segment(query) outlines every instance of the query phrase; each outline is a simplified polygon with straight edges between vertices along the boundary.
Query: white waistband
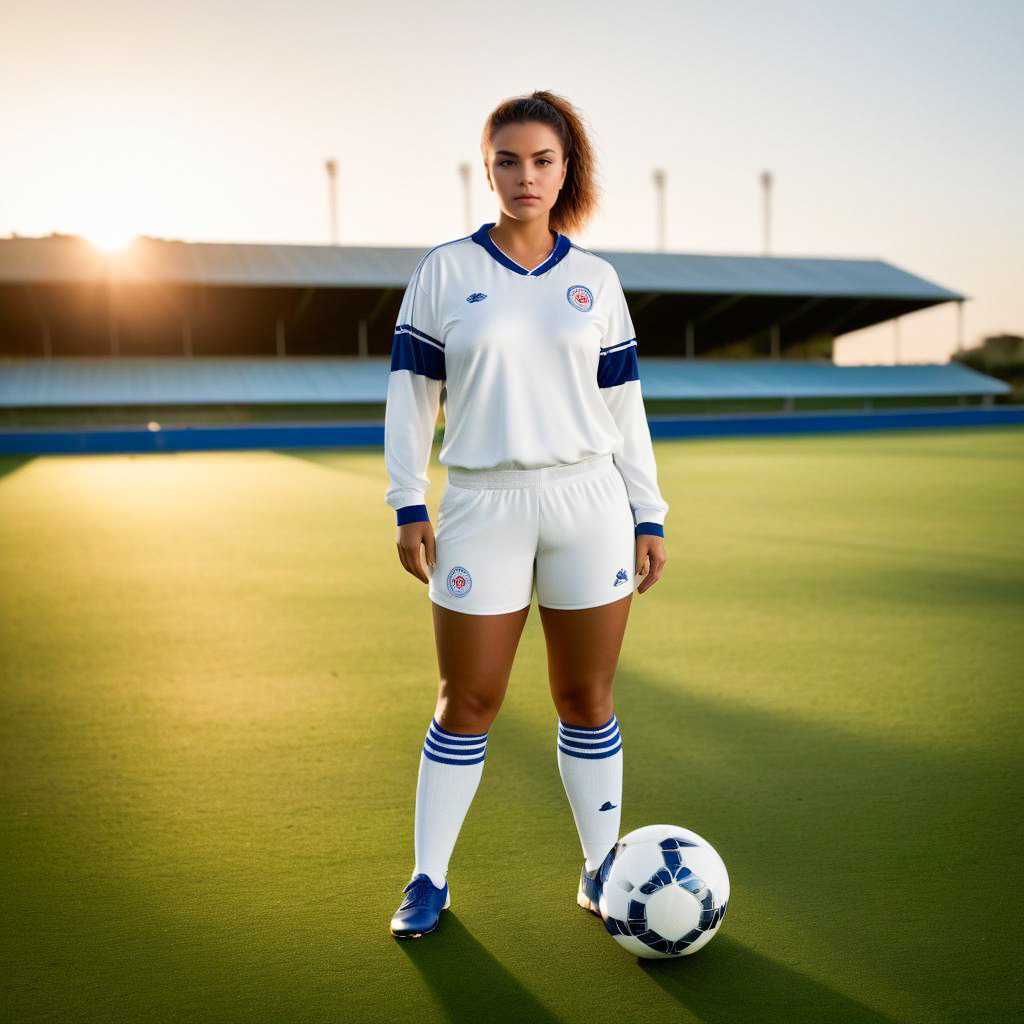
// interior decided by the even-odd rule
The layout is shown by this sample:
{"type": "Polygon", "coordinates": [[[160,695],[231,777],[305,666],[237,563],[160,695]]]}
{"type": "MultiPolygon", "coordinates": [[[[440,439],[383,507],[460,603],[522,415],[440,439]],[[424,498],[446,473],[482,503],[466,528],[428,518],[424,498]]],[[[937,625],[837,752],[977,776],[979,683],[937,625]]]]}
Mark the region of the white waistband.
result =
{"type": "Polygon", "coordinates": [[[448,482],[456,486],[470,488],[485,488],[546,486],[571,480],[579,480],[600,475],[613,466],[613,457],[610,452],[573,463],[527,469],[480,470],[448,466],[448,482]]]}

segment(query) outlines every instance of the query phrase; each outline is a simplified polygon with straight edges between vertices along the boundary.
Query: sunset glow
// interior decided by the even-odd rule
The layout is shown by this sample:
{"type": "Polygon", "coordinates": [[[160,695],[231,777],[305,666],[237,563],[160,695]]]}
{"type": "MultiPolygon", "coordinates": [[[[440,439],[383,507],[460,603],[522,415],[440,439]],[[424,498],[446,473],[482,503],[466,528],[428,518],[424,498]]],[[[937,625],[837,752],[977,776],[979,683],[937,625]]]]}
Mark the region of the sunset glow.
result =
{"type": "Polygon", "coordinates": [[[105,252],[115,252],[125,250],[138,234],[114,222],[88,231],[85,235],[86,239],[97,248],[105,252]]]}

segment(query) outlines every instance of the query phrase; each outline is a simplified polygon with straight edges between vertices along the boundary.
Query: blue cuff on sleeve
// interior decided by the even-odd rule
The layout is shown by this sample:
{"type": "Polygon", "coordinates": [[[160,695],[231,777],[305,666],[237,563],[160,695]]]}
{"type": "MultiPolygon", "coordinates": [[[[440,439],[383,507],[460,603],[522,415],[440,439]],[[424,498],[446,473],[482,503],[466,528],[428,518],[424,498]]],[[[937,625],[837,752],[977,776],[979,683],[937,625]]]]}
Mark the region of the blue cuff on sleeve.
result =
{"type": "Polygon", "coordinates": [[[635,535],[639,535],[643,534],[664,537],[664,528],[662,524],[647,522],[637,523],[635,530],[635,535]]]}
{"type": "Polygon", "coordinates": [[[396,510],[397,525],[402,525],[410,523],[424,521],[429,522],[429,517],[427,507],[425,504],[414,505],[406,506],[396,510]]]}

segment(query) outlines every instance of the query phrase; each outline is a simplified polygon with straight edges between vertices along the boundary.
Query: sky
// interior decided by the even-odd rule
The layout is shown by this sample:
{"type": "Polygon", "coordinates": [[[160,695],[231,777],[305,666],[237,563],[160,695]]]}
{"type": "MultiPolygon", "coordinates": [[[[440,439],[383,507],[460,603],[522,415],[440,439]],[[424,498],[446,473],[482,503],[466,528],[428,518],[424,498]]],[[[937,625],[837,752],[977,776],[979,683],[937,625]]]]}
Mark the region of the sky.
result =
{"type": "MultiPolygon", "coordinates": [[[[339,240],[342,244],[434,246],[499,217],[484,174],[478,138],[489,111],[506,97],[549,88],[583,111],[597,148],[603,189],[602,212],[573,242],[597,250],[652,250],[657,240],[653,168],[666,171],[666,249],[677,252],[747,255],[764,253],[762,170],[773,173],[771,255],[881,259],[969,297],[963,308],[963,344],[970,348],[995,333],[1024,334],[1024,118],[1024,0],[675,0],[520,2],[508,4],[250,0],[93,0],[3,0],[0,72],[0,235],[83,234],[98,241],[141,234],[192,241],[327,243],[330,239],[325,159],[339,161],[339,240]],[[472,219],[467,226],[457,165],[472,165],[472,219]]],[[[956,303],[838,338],[837,363],[945,362],[958,343],[956,303]]]]}

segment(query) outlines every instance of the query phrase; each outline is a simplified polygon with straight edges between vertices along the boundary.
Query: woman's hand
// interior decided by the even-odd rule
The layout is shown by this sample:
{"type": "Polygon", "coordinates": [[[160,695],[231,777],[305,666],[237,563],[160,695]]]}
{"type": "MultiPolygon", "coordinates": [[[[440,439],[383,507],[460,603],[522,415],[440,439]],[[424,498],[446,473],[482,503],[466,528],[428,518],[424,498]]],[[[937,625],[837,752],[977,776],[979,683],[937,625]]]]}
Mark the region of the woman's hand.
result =
{"type": "Polygon", "coordinates": [[[636,573],[645,577],[637,588],[637,593],[643,593],[652,586],[661,576],[667,560],[665,550],[664,538],[656,535],[641,534],[636,536],[636,573]]]}
{"type": "Polygon", "coordinates": [[[396,543],[401,563],[406,570],[423,582],[429,584],[429,580],[424,563],[433,571],[435,560],[435,540],[432,524],[428,521],[419,521],[397,526],[396,543]],[[425,559],[421,559],[421,545],[425,550],[425,559]]]}

